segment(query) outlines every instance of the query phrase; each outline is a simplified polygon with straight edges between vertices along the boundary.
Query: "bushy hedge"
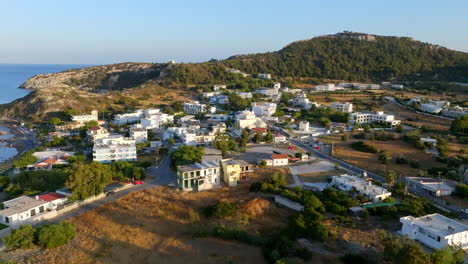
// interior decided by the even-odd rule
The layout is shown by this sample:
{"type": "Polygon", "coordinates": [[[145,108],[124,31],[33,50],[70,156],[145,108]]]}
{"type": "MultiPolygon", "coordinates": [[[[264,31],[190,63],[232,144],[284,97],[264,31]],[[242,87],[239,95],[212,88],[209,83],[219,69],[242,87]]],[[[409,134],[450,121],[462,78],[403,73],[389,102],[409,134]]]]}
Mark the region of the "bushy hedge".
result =
{"type": "Polygon", "coordinates": [[[51,248],[59,246],[66,244],[72,240],[75,236],[75,226],[73,223],[63,222],[59,222],[61,223],[48,225],[43,227],[38,230],[34,229],[31,225],[24,225],[19,228],[12,231],[9,235],[4,238],[5,245],[8,250],[15,249],[27,249],[32,248],[36,245],[42,246],[46,248],[51,248]]]}
{"type": "Polygon", "coordinates": [[[218,225],[213,228],[213,236],[223,239],[228,240],[235,240],[248,244],[258,246],[262,246],[263,244],[263,239],[260,234],[256,232],[252,234],[247,231],[241,229],[237,227],[233,227],[229,228],[222,225],[218,225]]]}
{"type": "Polygon", "coordinates": [[[219,218],[223,218],[234,215],[236,212],[236,206],[232,203],[225,201],[221,201],[219,202],[206,208],[205,210],[205,214],[210,217],[219,218]]]}
{"type": "Polygon", "coordinates": [[[41,228],[38,232],[38,242],[37,240],[38,245],[42,246],[46,248],[52,248],[60,246],[66,244],[70,241],[75,237],[75,224],[66,222],[62,222],[58,224],[49,225],[41,228]]]}
{"type": "Polygon", "coordinates": [[[362,141],[359,141],[352,143],[351,146],[353,149],[363,152],[372,153],[376,153],[377,151],[377,149],[375,147],[368,144],[362,141]]]}
{"type": "Polygon", "coordinates": [[[460,197],[464,198],[468,197],[468,185],[464,184],[457,184],[455,190],[455,194],[460,197]]]}

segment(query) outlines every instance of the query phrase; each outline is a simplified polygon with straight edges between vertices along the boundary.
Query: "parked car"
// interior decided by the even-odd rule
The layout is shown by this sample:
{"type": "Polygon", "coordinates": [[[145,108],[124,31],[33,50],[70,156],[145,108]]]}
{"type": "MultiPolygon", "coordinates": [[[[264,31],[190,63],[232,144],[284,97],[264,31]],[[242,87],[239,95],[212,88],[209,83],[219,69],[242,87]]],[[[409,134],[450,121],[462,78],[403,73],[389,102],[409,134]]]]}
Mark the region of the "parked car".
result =
{"type": "Polygon", "coordinates": [[[144,183],[144,181],[142,180],[138,180],[134,181],[135,186],[136,185],[140,185],[144,183]]]}

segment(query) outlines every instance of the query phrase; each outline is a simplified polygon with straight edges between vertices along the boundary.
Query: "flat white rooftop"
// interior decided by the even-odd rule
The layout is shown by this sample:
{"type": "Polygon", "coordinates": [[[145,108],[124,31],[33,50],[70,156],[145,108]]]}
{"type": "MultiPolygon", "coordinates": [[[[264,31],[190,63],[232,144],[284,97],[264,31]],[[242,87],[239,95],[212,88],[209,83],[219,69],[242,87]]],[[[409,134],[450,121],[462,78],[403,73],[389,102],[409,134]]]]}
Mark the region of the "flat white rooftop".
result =
{"type": "Polygon", "coordinates": [[[449,218],[439,214],[435,213],[430,215],[422,216],[417,218],[410,216],[400,218],[403,220],[412,222],[415,225],[430,231],[435,234],[438,234],[442,236],[446,236],[451,235],[455,233],[463,232],[468,230],[468,226],[449,218]]]}

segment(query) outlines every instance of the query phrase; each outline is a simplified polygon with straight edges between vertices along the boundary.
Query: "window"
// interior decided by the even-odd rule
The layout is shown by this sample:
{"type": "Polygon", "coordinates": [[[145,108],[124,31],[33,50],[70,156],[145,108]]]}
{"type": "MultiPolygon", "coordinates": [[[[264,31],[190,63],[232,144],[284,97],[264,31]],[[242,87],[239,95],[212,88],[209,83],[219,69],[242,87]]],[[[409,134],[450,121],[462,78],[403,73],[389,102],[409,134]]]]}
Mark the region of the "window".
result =
{"type": "Polygon", "coordinates": [[[31,216],[34,216],[36,213],[35,209],[32,209],[30,212],[31,216]]]}
{"type": "Polygon", "coordinates": [[[44,212],[44,206],[40,206],[39,209],[40,214],[41,213],[44,212]]]}
{"type": "Polygon", "coordinates": [[[8,223],[9,223],[9,217],[5,217],[5,222],[8,223]]]}

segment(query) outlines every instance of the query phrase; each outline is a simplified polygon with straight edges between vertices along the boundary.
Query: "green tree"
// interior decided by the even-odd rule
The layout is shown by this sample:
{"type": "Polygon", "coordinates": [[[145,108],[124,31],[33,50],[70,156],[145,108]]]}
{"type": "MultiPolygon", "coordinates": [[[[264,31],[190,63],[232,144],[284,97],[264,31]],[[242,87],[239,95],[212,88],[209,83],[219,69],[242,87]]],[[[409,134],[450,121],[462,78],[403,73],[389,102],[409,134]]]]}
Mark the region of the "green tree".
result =
{"type": "Polygon", "coordinates": [[[111,182],[112,178],[112,172],[109,166],[94,161],[89,164],[77,163],[73,164],[73,169],[72,167],[71,173],[65,185],[68,189],[72,191],[72,195],[68,198],[72,201],[83,200],[94,195],[97,195],[103,192],[105,186],[111,182]]]}
{"type": "Polygon", "coordinates": [[[394,184],[397,177],[397,173],[393,170],[389,170],[387,173],[386,178],[386,182],[390,187],[394,184]]]}
{"type": "Polygon", "coordinates": [[[448,246],[440,249],[437,249],[435,252],[430,255],[431,260],[433,264],[463,264],[464,262],[464,252],[461,248],[448,246]]]}
{"type": "Polygon", "coordinates": [[[36,230],[30,225],[24,225],[19,228],[20,229],[15,229],[8,235],[4,238],[4,242],[6,247],[8,250],[13,249],[29,249],[33,247],[34,247],[34,241],[36,230]]]}
{"type": "Polygon", "coordinates": [[[51,118],[49,121],[50,124],[54,126],[59,125],[63,122],[62,121],[60,118],[54,117],[55,118],[51,118]]]}
{"type": "Polygon", "coordinates": [[[261,133],[257,133],[253,136],[252,141],[258,144],[259,143],[263,140],[262,134],[261,133]]]}
{"type": "Polygon", "coordinates": [[[221,150],[221,151],[224,156],[228,151],[233,150],[235,150],[237,147],[236,143],[228,134],[222,133],[218,133],[216,136],[214,141],[213,144],[215,148],[221,150]]]}
{"type": "Polygon", "coordinates": [[[75,224],[66,222],[61,222],[57,224],[53,224],[46,226],[42,227],[38,232],[38,244],[46,248],[52,248],[67,244],[75,237],[75,224]]]}
{"type": "Polygon", "coordinates": [[[204,149],[200,147],[197,147],[185,145],[180,147],[175,151],[173,152],[171,156],[172,164],[173,167],[180,165],[191,164],[197,162],[201,162],[201,159],[204,154],[204,149]]]}
{"type": "Polygon", "coordinates": [[[451,124],[450,131],[455,134],[467,134],[468,132],[468,115],[462,115],[454,120],[451,124]]]}
{"type": "Polygon", "coordinates": [[[26,152],[20,157],[20,158],[12,163],[12,166],[16,168],[21,168],[31,164],[37,161],[39,159],[33,155],[32,154],[36,151],[34,150],[30,150],[26,152]]]}
{"type": "Polygon", "coordinates": [[[249,141],[250,137],[250,133],[248,129],[243,129],[243,130],[239,139],[239,146],[241,147],[245,147],[249,141]]]}
{"type": "Polygon", "coordinates": [[[271,132],[269,132],[265,134],[263,138],[264,142],[271,143],[273,140],[273,136],[271,132]]]}
{"type": "Polygon", "coordinates": [[[379,152],[379,155],[378,160],[379,160],[384,164],[389,164],[392,159],[392,157],[390,153],[384,150],[383,150],[379,152]]]}

